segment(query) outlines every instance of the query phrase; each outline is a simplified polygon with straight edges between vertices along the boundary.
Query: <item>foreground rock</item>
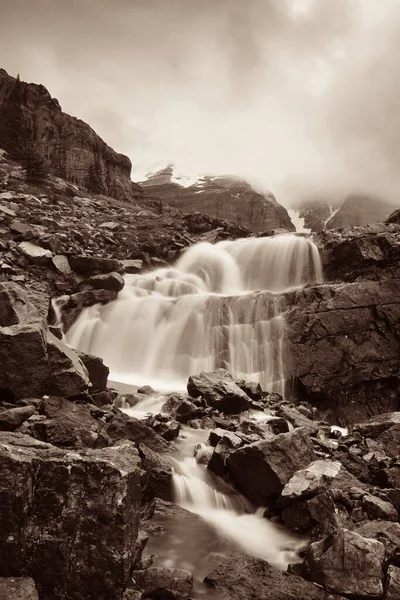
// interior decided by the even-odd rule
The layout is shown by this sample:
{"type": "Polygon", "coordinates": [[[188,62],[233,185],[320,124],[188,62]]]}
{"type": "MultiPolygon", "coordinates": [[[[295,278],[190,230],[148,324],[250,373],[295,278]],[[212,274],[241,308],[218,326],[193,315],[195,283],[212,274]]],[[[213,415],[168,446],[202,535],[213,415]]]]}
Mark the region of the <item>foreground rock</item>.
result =
{"type": "Polygon", "coordinates": [[[188,600],[193,586],[193,577],[191,573],[185,570],[179,569],[172,569],[160,567],[151,567],[143,571],[134,573],[134,582],[142,589],[144,597],[157,599],[162,598],[170,600],[188,600]]]}
{"type": "Polygon", "coordinates": [[[304,565],[299,566],[299,571],[306,571],[307,576],[330,592],[352,596],[359,598],[373,598],[380,597],[383,593],[383,565],[385,552],[383,544],[377,540],[366,538],[355,532],[348,531],[344,529],[321,541],[313,543],[308,549],[304,565]]]}
{"type": "Polygon", "coordinates": [[[0,433],[0,520],[2,524],[0,536],[0,576],[7,577],[29,574],[35,581],[41,600],[77,600],[120,599],[128,581],[132,565],[137,534],[140,502],[140,461],[134,445],[127,441],[117,446],[101,450],[71,451],[59,449],[24,435],[15,433],[0,433]]]}
{"type": "Polygon", "coordinates": [[[0,600],[38,600],[38,596],[35,583],[31,578],[25,577],[17,578],[0,578],[0,600]]]}
{"type": "Polygon", "coordinates": [[[271,566],[265,561],[242,554],[236,553],[225,560],[211,573],[206,577],[205,581],[220,592],[224,600],[336,600],[340,600],[340,596],[334,596],[309,582],[299,577],[280,570],[271,566]]]}

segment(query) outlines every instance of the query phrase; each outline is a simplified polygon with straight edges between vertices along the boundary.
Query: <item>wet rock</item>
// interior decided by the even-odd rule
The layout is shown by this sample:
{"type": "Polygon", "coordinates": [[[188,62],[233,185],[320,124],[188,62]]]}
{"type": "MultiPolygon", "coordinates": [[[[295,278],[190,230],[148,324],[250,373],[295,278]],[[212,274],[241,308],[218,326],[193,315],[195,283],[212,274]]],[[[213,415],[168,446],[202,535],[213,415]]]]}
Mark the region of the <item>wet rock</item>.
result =
{"type": "Polygon", "coordinates": [[[289,429],[289,424],[287,420],[281,417],[277,417],[277,418],[270,419],[268,422],[268,426],[269,428],[274,434],[285,433],[289,432],[290,428],[289,429]]]}
{"type": "Polygon", "coordinates": [[[114,272],[96,275],[95,275],[81,282],[77,287],[77,291],[82,291],[94,289],[103,289],[118,292],[122,290],[125,284],[125,280],[120,273],[114,272]]]}
{"type": "Polygon", "coordinates": [[[257,401],[262,400],[268,396],[268,393],[263,391],[260,384],[255,382],[248,382],[241,380],[240,381],[236,380],[235,382],[252,400],[257,401]]]}
{"type": "Polygon", "coordinates": [[[297,471],[285,486],[281,494],[281,498],[286,500],[293,499],[299,499],[303,497],[314,495],[327,489],[343,467],[340,462],[327,460],[317,460],[312,463],[305,469],[297,471]]]}
{"type": "Polygon", "coordinates": [[[135,582],[143,591],[143,595],[149,598],[171,600],[184,600],[189,599],[193,585],[193,577],[190,572],[182,569],[172,569],[161,567],[151,567],[143,571],[133,573],[135,582]]]}
{"type": "Polygon", "coordinates": [[[210,432],[208,442],[211,446],[215,447],[218,443],[222,442],[225,443],[233,449],[236,449],[243,445],[243,442],[241,438],[232,432],[217,428],[210,432]]]}
{"type": "Polygon", "coordinates": [[[125,259],[120,261],[126,273],[131,274],[137,274],[141,272],[143,268],[143,261],[139,259],[125,259]]]}
{"type": "Polygon", "coordinates": [[[384,556],[385,552],[383,544],[375,539],[366,538],[353,531],[343,529],[321,541],[312,543],[308,548],[304,565],[298,566],[297,570],[306,571],[308,578],[321,585],[327,590],[333,593],[353,596],[359,598],[380,597],[383,593],[383,584],[382,586],[384,556]]]}
{"type": "Polygon", "coordinates": [[[57,394],[67,397],[76,396],[87,390],[89,383],[88,372],[77,355],[61,341],[50,333],[46,323],[37,310],[29,300],[24,290],[14,283],[2,283],[0,289],[0,388],[7,390],[16,398],[20,398],[32,396],[41,396],[45,394],[57,394]]]}
{"type": "Polygon", "coordinates": [[[171,501],[173,496],[172,485],[172,470],[171,465],[165,457],[152,450],[144,444],[139,444],[139,453],[142,460],[142,467],[147,474],[144,489],[144,495],[146,502],[155,498],[159,498],[166,501],[171,501]]]}
{"type": "Polygon", "coordinates": [[[107,424],[106,431],[111,440],[116,441],[122,439],[127,439],[139,444],[146,446],[155,452],[164,453],[169,452],[169,446],[167,442],[151,428],[147,426],[141,421],[122,412],[118,411],[107,424]]]}
{"type": "Polygon", "coordinates": [[[0,576],[0,600],[38,600],[38,596],[35,583],[30,577],[17,577],[1,578],[0,576]]]}
{"type": "Polygon", "coordinates": [[[262,505],[272,496],[279,494],[298,469],[306,468],[315,458],[313,446],[309,436],[309,431],[305,428],[299,428],[290,432],[277,435],[271,439],[257,442],[239,449],[232,453],[227,460],[227,467],[234,483],[247,497],[258,505],[262,505]]]}
{"type": "Polygon", "coordinates": [[[71,600],[97,600],[102,597],[119,600],[129,580],[138,528],[138,518],[140,503],[140,461],[133,443],[125,442],[117,446],[100,450],[71,451],[63,450],[21,434],[0,432],[0,518],[2,525],[0,533],[0,576],[28,574],[35,580],[41,600],[60,598],[71,600]]]}
{"type": "Polygon", "coordinates": [[[240,412],[250,407],[251,401],[247,394],[241,390],[239,386],[234,381],[232,376],[225,369],[218,369],[210,373],[202,373],[199,375],[189,377],[187,388],[189,395],[195,398],[202,396],[207,402],[211,406],[225,412],[232,413],[240,412]]]}
{"type": "Polygon", "coordinates": [[[200,417],[204,415],[204,409],[198,407],[193,403],[188,400],[183,400],[178,404],[177,404],[172,412],[178,422],[182,423],[186,423],[191,420],[200,417]]]}
{"type": "Polygon", "coordinates": [[[304,600],[341,600],[338,596],[332,595],[317,587],[310,582],[292,574],[280,570],[257,558],[250,557],[244,554],[236,553],[227,558],[213,571],[205,579],[206,583],[219,591],[225,600],[304,600]]]}
{"type": "MultiPolygon", "coordinates": [[[[390,565],[387,572],[386,584],[384,600],[398,600],[400,597],[400,568],[393,565],[390,565]]],[[[399,213],[400,218],[400,210],[399,213]]]]}
{"type": "Polygon", "coordinates": [[[118,260],[106,258],[90,256],[70,256],[68,259],[71,268],[74,272],[84,276],[90,276],[100,274],[110,273],[114,271],[119,272],[123,271],[121,263],[118,260]]]}
{"type": "Polygon", "coordinates": [[[88,372],[90,381],[92,385],[91,392],[96,392],[103,391],[107,389],[107,381],[109,374],[109,368],[106,366],[101,358],[96,356],[77,351],[77,353],[82,362],[85,366],[88,372]]]}
{"type": "Polygon", "coordinates": [[[4,431],[13,431],[20,427],[24,422],[36,412],[36,408],[33,406],[26,406],[22,407],[12,408],[11,409],[0,412],[0,429],[4,431]]]}
{"type": "Polygon", "coordinates": [[[26,241],[22,242],[18,245],[18,250],[31,262],[36,265],[42,266],[50,264],[53,254],[50,250],[41,247],[31,242],[26,241]]]}

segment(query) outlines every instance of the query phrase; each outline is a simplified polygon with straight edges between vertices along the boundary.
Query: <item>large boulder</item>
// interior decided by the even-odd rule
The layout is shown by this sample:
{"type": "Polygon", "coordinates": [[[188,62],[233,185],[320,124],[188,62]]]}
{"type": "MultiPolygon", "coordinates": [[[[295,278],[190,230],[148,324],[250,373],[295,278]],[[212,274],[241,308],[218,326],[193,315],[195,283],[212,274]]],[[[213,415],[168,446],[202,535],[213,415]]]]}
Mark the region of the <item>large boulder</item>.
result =
{"type": "Polygon", "coordinates": [[[116,259],[88,256],[71,256],[68,258],[70,267],[74,272],[84,276],[90,276],[100,274],[107,274],[114,271],[119,272],[123,271],[123,268],[120,262],[116,259]]]}
{"type": "Polygon", "coordinates": [[[90,383],[87,370],[75,352],[74,352],[50,332],[46,323],[37,310],[29,300],[24,290],[14,283],[9,282],[0,284],[0,390],[16,398],[39,396],[46,394],[57,394],[67,397],[77,396],[88,389],[90,383]]]}
{"type": "Polygon", "coordinates": [[[41,600],[97,600],[101,598],[119,600],[127,584],[132,566],[137,533],[140,502],[140,460],[136,449],[131,442],[122,442],[117,446],[99,450],[71,451],[63,450],[21,434],[13,433],[0,433],[0,520],[2,524],[0,535],[0,576],[7,577],[27,574],[35,580],[41,600]]]}
{"type": "Polygon", "coordinates": [[[193,577],[190,572],[182,569],[176,569],[160,567],[151,567],[143,571],[138,571],[134,573],[134,578],[135,582],[143,591],[143,595],[147,598],[152,598],[157,599],[164,598],[170,600],[187,600],[190,596],[193,585],[193,577]]]}
{"type": "Polygon", "coordinates": [[[386,279],[382,281],[374,281],[313,286],[285,295],[289,309],[286,316],[286,330],[284,360],[287,374],[294,378],[297,385],[297,393],[303,398],[315,404],[324,418],[336,423],[354,422],[377,413],[397,410],[400,386],[400,279],[386,279]]]}
{"type": "Polygon", "coordinates": [[[251,403],[251,399],[247,395],[235,382],[232,376],[224,369],[221,368],[209,373],[203,372],[199,375],[189,377],[187,388],[189,395],[194,398],[203,397],[209,405],[224,412],[235,413],[243,411],[250,407],[251,403]]]}
{"type": "Polygon", "coordinates": [[[375,539],[366,538],[356,532],[342,529],[322,540],[311,544],[307,551],[305,563],[298,568],[304,571],[311,580],[321,585],[330,592],[358,598],[373,598],[380,597],[383,593],[383,567],[385,551],[383,544],[375,539]]]}
{"type": "Polygon", "coordinates": [[[307,428],[299,428],[289,432],[276,435],[267,440],[256,442],[238,449],[229,455],[226,462],[229,473],[234,483],[252,502],[261,505],[265,504],[271,497],[280,493],[298,469],[306,468],[315,458],[312,442],[307,428]]]}
{"type": "Polygon", "coordinates": [[[339,596],[333,596],[310,582],[295,575],[282,571],[262,560],[239,553],[235,553],[227,558],[213,571],[206,577],[205,581],[219,592],[224,600],[336,600],[340,600],[339,596]]]}

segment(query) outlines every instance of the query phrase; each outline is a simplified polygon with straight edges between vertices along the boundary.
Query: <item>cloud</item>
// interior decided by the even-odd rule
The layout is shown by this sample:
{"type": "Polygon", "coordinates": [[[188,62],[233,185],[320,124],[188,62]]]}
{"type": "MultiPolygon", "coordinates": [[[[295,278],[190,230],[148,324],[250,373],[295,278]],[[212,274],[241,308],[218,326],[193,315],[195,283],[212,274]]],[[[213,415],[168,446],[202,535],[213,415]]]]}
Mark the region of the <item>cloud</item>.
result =
{"type": "Polygon", "coordinates": [[[41,82],[57,97],[65,110],[87,121],[113,147],[130,155],[138,180],[152,166],[174,162],[182,172],[231,173],[246,177],[261,189],[271,189],[282,202],[291,203],[314,195],[329,199],[356,191],[374,193],[396,201],[399,184],[400,127],[397,112],[400,89],[400,73],[396,65],[400,47],[400,3],[394,0],[237,0],[82,0],[0,0],[0,54],[5,68],[27,80],[41,82]]]}

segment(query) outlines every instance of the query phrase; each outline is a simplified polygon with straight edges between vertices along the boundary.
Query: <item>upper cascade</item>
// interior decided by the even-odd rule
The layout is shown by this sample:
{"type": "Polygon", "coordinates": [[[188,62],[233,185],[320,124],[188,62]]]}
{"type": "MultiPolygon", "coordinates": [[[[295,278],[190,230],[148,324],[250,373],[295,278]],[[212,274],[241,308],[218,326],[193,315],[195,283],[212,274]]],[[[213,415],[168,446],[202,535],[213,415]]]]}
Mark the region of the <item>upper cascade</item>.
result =
{"type": "Polygon", "coordinates": [[[173,164],[148,173],[146,180],[139,182],[145,192],[178,209],[185,213],[202,212],[214,217],[226,219],[251,230],[255,233],[261,233],[273,230],[282,229],[290,232],[296,230],[285,207],[279,204],[271,192],[259,193],[244,179],[231,175],[222,175],[216,176],[200,174],[186,175],[180,174],[173,164]]]}
{"type": "Polygon", "coordinates": [[[281,309],[279,293],[323,280],[318,250],[310,239],[290,234],[273,237],[241,239],[214,244],[198,243],[184,253],[173,267],[155,270],[139,275],[126,276],[126,286],[115,301],[105,306],[95,306],[84,310],[67,334],[67,339],[71,346],[102,357],[110,368],[113,379],[139,384],[150,381],[157,389],[180,389],[188,376],[221,367],[228,369],[235,376],[260,382],[264,388],[282,393],[285,374],[282,358],[282,339],[285,324],[281,309]]]}

